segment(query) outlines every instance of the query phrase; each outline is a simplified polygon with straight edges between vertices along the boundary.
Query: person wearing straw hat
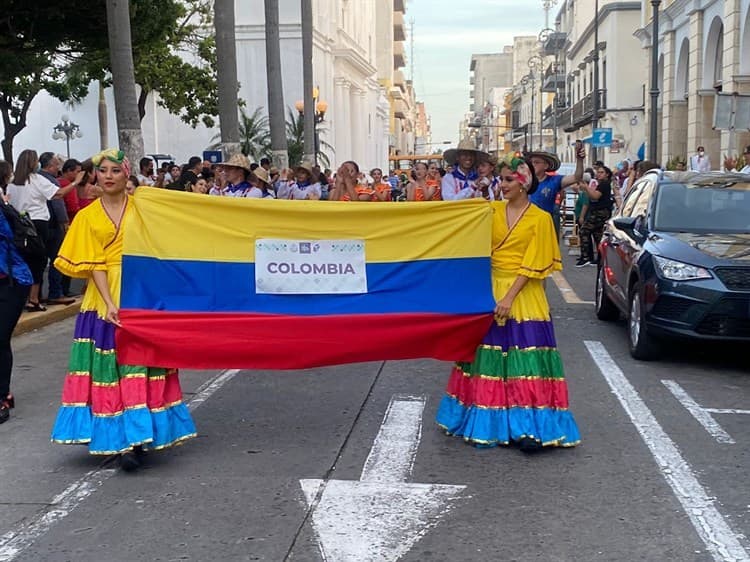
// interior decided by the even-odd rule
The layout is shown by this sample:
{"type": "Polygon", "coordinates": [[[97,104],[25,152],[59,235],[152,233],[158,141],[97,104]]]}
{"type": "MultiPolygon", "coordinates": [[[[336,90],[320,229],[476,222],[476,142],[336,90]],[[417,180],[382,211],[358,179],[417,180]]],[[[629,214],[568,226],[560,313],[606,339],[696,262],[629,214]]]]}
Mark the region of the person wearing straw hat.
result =
{"type": "Polygon", "coordinates": [[[269,172],[263,167],[261,166],[256,168],[250,177],[251,188],[245,192],[244,197],[251,198],[276,198],[270,184],[270,179],[269,172]]]}
{"type": "Polygon", "coordinates": [[[581,181],[584,169],[585,150],[581,141],[576,141],[576,168],[573,174],[563,176],[555,173],[560,167],[560,160],[555,154],[541,151],[533,151],[526,154],[527,158],[533,166],[535,175],[539,183],[538,189],[528,199],[535,205],[553,215],[556,197],[560,191],[581,181]]]}
{"type": "Polygon", "coordinates": [[[459,144],[457,148],[448,150],[444,153],[443,157],[447,164],[453,167],[452,172],[446,173],[442,180],[441,191],[443,200],[460,200],[481,197],[492,200],[492,191],[477,185],[479,177],[476,168],[480,161],[489,158],[489,154],[477,149],[472,140],[464,139],[459,144]]]}
{"type": "Polygon", "coordinates": [[[289,172],[283,173],[278,187],[277,198],[282,199],[307,200],[320,200],[322,195],[322,189],[320,183],[314,180],[312,163],[304,161],[293,169],[293,178],[289,177],[289,172]]]}
{"type": "Polygon", "coordinates": [[[250,160],[243,154],[239,153],[231,156],[228,161],[220,165],[220,172],[226,181],[226,186],[220,194],[233,197],[241,197],[245,196],[246,192],[253,187],[247,179],[251,173],[250,160]]]}

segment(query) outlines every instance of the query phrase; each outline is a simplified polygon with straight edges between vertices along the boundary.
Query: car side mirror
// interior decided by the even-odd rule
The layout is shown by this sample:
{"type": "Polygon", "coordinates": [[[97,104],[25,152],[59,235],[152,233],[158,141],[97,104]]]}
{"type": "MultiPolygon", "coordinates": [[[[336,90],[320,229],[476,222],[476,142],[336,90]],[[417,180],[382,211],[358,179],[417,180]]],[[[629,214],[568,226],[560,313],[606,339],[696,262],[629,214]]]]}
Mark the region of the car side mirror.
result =
{"type": "Polygon", "coordinates": [[[644,217],[618,217],[613,219],[613,223],[616,228],[626,233],[627,235],[635,240],[641,240],[645,238],[645,234],[640,231],[640,229],[644,224],[644,217]]]}

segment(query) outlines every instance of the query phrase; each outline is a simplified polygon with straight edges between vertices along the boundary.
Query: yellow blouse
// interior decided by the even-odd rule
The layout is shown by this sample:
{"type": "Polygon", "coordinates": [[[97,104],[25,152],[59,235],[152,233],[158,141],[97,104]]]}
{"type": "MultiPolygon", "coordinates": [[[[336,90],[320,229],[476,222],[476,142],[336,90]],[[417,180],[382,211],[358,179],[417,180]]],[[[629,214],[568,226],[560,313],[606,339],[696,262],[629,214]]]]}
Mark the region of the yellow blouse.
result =
{"type": "Polygon", "coordinates": [[[515,225],[508,225],[506,211],[507,201],[497,201],[491,203],[494,213],[492,251],[491,261],[493,269],[509,271],[534,279],[543,279],[553,272],[563,269],[559,246],[550,214],[531,204],[515,225]]]}
{"type": "MultiPolygon", "coordinates": [[[[59,271],[68,276],[80,278],[90,278],[93,271],[106,271],[110,293],[115,304],[119,307],[123,246],[123,225],[134,208],[132,197],[128,196],[119,228],[114,225],[119,217],[110,218],[99,198],[77,213],[64,240],[54,264],[59,271]]],[[[81,311],[96,310],[102,318],[106,313],[106,304],[93,283],[88,283],[81,307],[81,311]]]]}

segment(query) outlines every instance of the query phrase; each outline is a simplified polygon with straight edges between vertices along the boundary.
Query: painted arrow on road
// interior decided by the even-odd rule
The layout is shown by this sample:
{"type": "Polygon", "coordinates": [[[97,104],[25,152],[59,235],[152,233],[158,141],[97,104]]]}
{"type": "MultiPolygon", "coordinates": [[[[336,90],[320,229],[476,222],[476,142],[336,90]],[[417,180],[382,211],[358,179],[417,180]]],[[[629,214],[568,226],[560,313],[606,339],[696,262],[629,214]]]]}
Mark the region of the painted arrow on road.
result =
{"type": "Polygon", "coordinates": [[[393,396],[365,464],[359,481],[305,479],[300,481],[308,506],[313,506],[312,522],[324,560],[331,562],[358,561],[395,561],[404,555],[451,509],[453,500],[464,490],[465,486],[406,483],[411,474],[421,436],[422,416],[425,404],[425,397],[393,396]]]}

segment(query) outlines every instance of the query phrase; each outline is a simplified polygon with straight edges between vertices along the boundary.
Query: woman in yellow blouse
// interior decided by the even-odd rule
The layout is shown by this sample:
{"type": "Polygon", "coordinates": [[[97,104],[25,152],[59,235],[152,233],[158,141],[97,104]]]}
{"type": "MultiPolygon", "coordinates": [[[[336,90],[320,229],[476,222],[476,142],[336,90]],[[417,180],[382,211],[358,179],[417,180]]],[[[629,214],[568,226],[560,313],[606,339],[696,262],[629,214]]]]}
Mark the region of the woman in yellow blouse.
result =
{"type": "Polygon", "coordinates": [[[89,280],[76,323],[68,370],[63,389],[62,404],[52,431],[52,442],[67,444],[88,443],[90,453],[100,455],[120,454],[121,468],[134,471],[140,464],[140,456],[144,449],[163,449],[196,435],[195,427],[187,408],[183,403],[177,370],[120,364],[116,360],[115,329],[120,326],[119,314],[121,271],[123,244],[122,225],[132,211],[133,205],[125,190],[130,166],[122,151],[111,149],[92,157],[95,168],[96,183],[102,190],[102,196],[77,214],[64,240],[54,265],[65,275],[89,280]]]}
{"type": "Polygon", "coordinates": [[[479,346],[473,362],[457,363],[452,372],[437,417],[437,423],[449,434],[458,436],[478,446],[517,445],[526,453],[546,446],[574,446],[580,442],[579,430],[568,406],[568,392],[560,356],[558,352],[543,283],[545,277],[562,268],[559,247],[550,215],[529,202],[528,196],[538,187],[531,167],[520,156],[512,154],[501,163],[501,187],[504,200],[491,203],[494,209],[492,264],[493,291],[497,304],[495,312],[496,320],[479,346]]]}

